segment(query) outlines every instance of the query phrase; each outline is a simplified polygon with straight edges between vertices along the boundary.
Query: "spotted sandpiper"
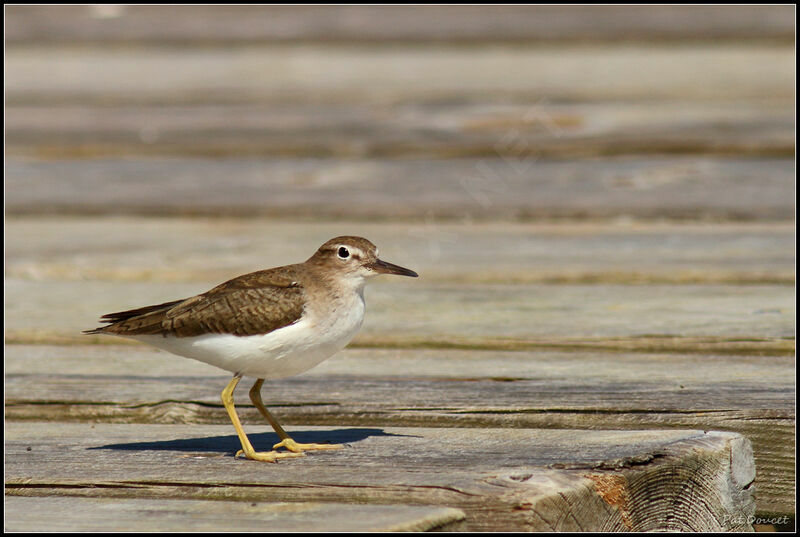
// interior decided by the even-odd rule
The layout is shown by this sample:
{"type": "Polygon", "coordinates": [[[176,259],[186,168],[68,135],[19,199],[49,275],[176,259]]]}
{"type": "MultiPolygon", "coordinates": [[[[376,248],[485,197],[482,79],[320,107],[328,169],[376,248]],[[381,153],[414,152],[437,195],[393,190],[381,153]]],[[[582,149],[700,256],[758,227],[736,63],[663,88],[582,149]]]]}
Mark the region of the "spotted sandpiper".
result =
{"type": "Polygon", "coordinates": [[[283,458],[303,456],[305,451],[341,448],[336,444],[301,444],[292,440],[262,403],[260,391],[265,379],[276,379],[301,373],[317,365],[346,346],[358,331],[363,321],[365,310],[363,291],[367,279],[382,273],[418,277],[414,271],[380,260],[376,246],[362,237],[342,236],[327,241],[306,262],[254,272],[237,277],[195,297],[104,315],[100,320],[108,325],[83,332],[89,334],[107,334],[131,338],[185,357],[193,358],[235,374],[220,396],[243,446],[237,453],[254,460],[272,462],[283,458]],[[257,378],[249,393],[252,402],[282,439],[269,452],[255,452],[242,427],[233,403],[233,392],[243,375],[257,378]],[[283,446],[288,452],[276,451],[283,446]]]}

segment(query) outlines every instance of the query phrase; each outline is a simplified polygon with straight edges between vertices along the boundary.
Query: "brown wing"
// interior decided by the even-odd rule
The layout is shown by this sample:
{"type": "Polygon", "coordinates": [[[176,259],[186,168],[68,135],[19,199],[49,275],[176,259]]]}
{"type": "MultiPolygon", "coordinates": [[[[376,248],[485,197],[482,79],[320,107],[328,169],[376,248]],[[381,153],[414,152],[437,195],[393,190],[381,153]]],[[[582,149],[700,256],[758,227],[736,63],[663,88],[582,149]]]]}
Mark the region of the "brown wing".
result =
{"type": "Polygon", "coordinates": [[[285,268],[280,271],[273,269],[244,275],[224,283],[207,292],[188,299],[106,315],[101,320],[112,324],[86,333],[107,333],[126,336],[156,334],[183,337],[197,336],[210,333],[231,334],[240,336],[264,334],[296,322],[301,318],[305,302],[305,294],[302,287],[287,276],[285,268]]]}

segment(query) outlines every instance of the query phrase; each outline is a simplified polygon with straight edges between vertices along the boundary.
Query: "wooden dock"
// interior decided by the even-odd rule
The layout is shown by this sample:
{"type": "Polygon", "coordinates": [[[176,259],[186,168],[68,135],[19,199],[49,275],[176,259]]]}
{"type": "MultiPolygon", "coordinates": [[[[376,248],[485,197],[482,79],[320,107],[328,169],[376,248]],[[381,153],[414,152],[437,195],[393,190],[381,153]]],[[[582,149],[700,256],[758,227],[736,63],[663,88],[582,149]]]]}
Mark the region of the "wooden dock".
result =
{"type": "MultiPolygon", "coordinates": [[[[12,531],[744,531],[795,527],[795,33],[793,6],[507,7],[6,6],[5,312],[5,530],[12,531]],[[125,341],[79,334],[106,312],[191,296],[240,273],[304,260],[326,239],[341,234],[363,235],[378,245],[383,258],[420,272],[418,281],[383,279],[368,287],[365,326],[349,348],[302,376],[264,384],[264,400],[299,441],[344,443],[348,447],[271,465],[232,458],[238,443],[219,398],[227,372],[125,341]]],[[[257,450],[278,439],[240,390],[236,403],[257,450]]]]}

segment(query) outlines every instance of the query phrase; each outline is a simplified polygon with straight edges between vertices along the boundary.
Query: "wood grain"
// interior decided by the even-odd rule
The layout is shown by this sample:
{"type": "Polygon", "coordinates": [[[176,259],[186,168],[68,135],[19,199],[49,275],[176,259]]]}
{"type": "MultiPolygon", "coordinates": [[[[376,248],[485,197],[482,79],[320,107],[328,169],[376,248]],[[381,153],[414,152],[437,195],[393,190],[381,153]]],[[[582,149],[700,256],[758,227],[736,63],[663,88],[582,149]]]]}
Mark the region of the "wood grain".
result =
{"type": "MultiPolygon", "coordinates": [[[[449,48],[408,45],[377,47],[332,47],[328,45],[255,45],[242,48],[206,47],[97,47],[35,45],[9,48],[5,53],[7,115],[19,118],[13,107],[26,104],[53,105],[94,105],[94,113],[80,117],[95,124],[110,105],[122,105],[123,117],[136,115],[138,105],[204,105],[202,118],[214,113],[215,105],[281,103],[286,111],[296,111],[299,103],[311,111],[315,105],[374,105],[409,104],[407,118],[421,121],[442,102],[442,112],[460,103],[481,102],[492,104],[521,103],[527,110],[546,103],[627,101],[631,106],[618,106],[617,110],[647,110],[654,101],[680,115],[681,105],[698,111],[697,102],[706,103],[711,110],[727,104],[734,117],[741,114],[729,105],[738,101],[773,105],[783,110],[787,121],[791,123],[794,72],[794,50],[791,42],[784,45],[744,43],[733,44],[701,43],[687,46],[653,45],[642,47],[619,44],[590,46],[575,44],[557,47],[519,46],[449,48]]],[[[185,109],[184,121],[190,121],[195,107],[185,109]]],[[[16,122],[9,122],[9,143],[16,122]]],[[[30,119],[47,117],[39,114],[30,119]]]]}
{"type": "Polygon", "coordinates": [[[188,532],[242,531],[331,532],[414,531],[425,531],[449,525],[464,518],[464,512],[453,508],[397,505],[364,505],[327,502],[215,502],[192,500],[164,500],[65,497],[13,497],[5,497],[5,529],[15,532],[56,531],[63,532],[125,532],[129,531],[188,532]],[[31,511],[38,513],[35,517],[30,516],[31,511]]]}
{"type": "MultiPolygon", "coordinates": [[[[470,285],[425,283],[423,274],[419,282],[406,283],[394,281],[372,286],[366,290],[367,312],[363,328],[355,342],[396,346],[452,346],[502,348],[505,343],[521,342],[520,348],[559,343],[566,347],[592,343],[613,349],[618,338],[633,343],[638,339],[644,348],[651,348],[654,340],[667,348],[681,338],[696,338],[695,343],[709,337],[711,341],[751,343],[766,342],[773,352],[791,352],[794,339],[795,305],[791,288],[780,285],[733,286],[729,285],[662,285],[640,286],[608,285],[520,285],[480,284],[470,285]]],[[[101,336],[85,336],[80,331],[96,326],[97,314],[190,296],[208,289],[214,284],[87,281],[83,282],[31,281],[7,278],[5,282],[6,306],[6,336],[18,342],[33,341],[46,342],[48,337],[91,340],[101,336]]]]}
{"type": "MultiPolygon", "coordinates": [[[[386,259],[419,271],[425,281],[441,283],[616,284],[638,285],[659,284],[794,284],[795,223],[644,222],[638,221],[543,222],[521,223],[482,221],[453,222],[433,216],[422,222],[385,222],[345,220],[319,221],[247,218],[72,217],[68,218],[16,217],[6,216],[5,276],[34,281],[104,281],[195,282],[209,285],[268,266],[281,266],[307,259],[325,239],[357,231],[374,242],[386,259]],[[187,241],[188,236],[203,238],[187,241]]],[[[77,188],[87,195],[102,188],[101,181],[91,187],[77,188]]],[[[782,187],[775,189],[775,198],[791,200],[782,187]]],[[[757,203],[751,199],[753,211],[759,211],[757,203]]],[[[253,191],[243,191],[241,196],[254,195],[253,191]]]]}
{"type": "Polygon", "coordinates": [[[91,43],[107,45],[116,43],[203,44],[231,45],[270,41],[285,42],[440,42],[470,45],[488,42],[515,42],[713,40],[782,40],[791,42],[794,38],[793,13],[789,6],[546,6],[425,6],[263,6],[201,5],[189,10],[176,6],[137,6],[10,6],[6,13],[9,22],[6,39],[8,44],[37,43],[91,43]]]}
{"type": "MultiPolygon", "coordinates": [[[[793,224],[794,167],[791,159],[694,156],[662,156],[567,160],[542,159],[526,150],[505,156],[494,153],[488,158],[394,160],[390,159],[286,158],[252,158],[220,159],[176,157],[172,159],[137,157],[76,160],[72,159],[32,160],[6,156],[6,210],[8,215],[107,215],[116,235],[126,231],[112,218],[122,215],[239,217],[220,229],[204,224],[215,237],[234,226],[250,240],[274,240],[296,232],[278,218],[294,222],[307,231],[312,225],[299,219],[324,220],[327,226],[377,227],[385,221],[402,221],[401,237],[413,231],[417,239],[424,239],[423,255],[436,245],[488,223],[515,221],[543,223],[554,220],[564,223],[561,228],[505,228],[519,238],[523,231],[566,234],[562,229],[575,229],[575,222],[605,220],[614,223],[596,228],[602,233],[624,231],[625,220],[641,220],[664,232],[663,220],[690,222],[700,236],[711,232],[717,222],[782,221],[793,224]],[[281,235],[256,235],[256,226],[279,226],[281,235]],[[271,221],[246,219],[272,215],[271,221]]],[[[153,248],[160,234],[139,236],[141,247],[153,248]]],[[[193,222],[161,220],[165,233],[193,222]]],[[[150,226],[147,219],[130,220],[130,226],[150,226]]],[[[313,242],[326,240],[335,234],[317,237],[313,242]]],[[[640,235],[643,228],[634,227],[630,233],[640,235]]],[[[672,257],[681,256],[681,250],[671,252],[672,257]]],[[[128,231],[126,240],[136,240],[128,231]]],[[[282,241],[281,248],[291,247],[282,241]]]]}
{"type": "MultiPolygon", "coordinates": [[[[494,175],[514,176],[514,171],[530,169],[537,159],[670,154],[791,158],[794,145],[791,101],[730,98],[723,102],[707,103],[703,99],[647,102],[640,104],[563,104],[521,95],[517,104],[470,103],[445,105],[425,104],[424,97],[409,95],[413,103],[395,105],[286,103],[213,106],[209,104],[167,106],[163,103],[128,103],[117,106],[56,105],[11,106],[6,109],[6,144],[8,155],[27,158],[56,159],[120,158],[129,155],[156,157],[246,158],[285,157],[295,158],[322,157],[341,159],[372,158],[505,158],[498,171],[484,172],[484,180],[496,182],[494,175]]],[[[87,95],[84,99],[103,100],[104,95],[87,95]]],[[[55,97],[39,97],[51,101],[67,90],[58,90],[55,97]]]]}
{"type": "Polygon", "coordinates": [[[215,426],[182,426],[31,423],[12,423],[6,429],[6,492],[13,495],[75,495],[131,497],[279,501],[342,501],[374,504],[410,502],[425,505],[448,505],[465,511],[463,529],[552,530],[645,530],[649,529],[718,530],[745,529],[740,517],[754,512],[750,485],[755,473],[748,442],[736,434],[693,431],[549,431],[545,430],[404,428],[313,430],[311,435],[351,444],[348,449],[305,457],[290,464],[256,465],[226,455],[236,441],[226,428],[215,426]]]}
{"type": "MultiPolygon", "coordinates": [[[[628,429],[701,428],[736,432],[746,436],[753,444],[757,466],[758,507],[761,512],[791,512],[794,493],[794,406],[793,357],[783,357],[677,354],[662,355],[618,353],[382,350],[360,349],[343,352],[302,376],[268,383],[263,390],[266,403],[291,431],[310,425],[481,427],[569,429],[628,429]]],[[[56,347],[11,345],[6,347],[6,418],[12,420],[40,420],[78,422],[228,424],[218,396],[229,377],[209,365],[141,347],[56,347]]],[[[239,412],[251,431],[270,430],[241,390],[238,401],[239,412]]]]}

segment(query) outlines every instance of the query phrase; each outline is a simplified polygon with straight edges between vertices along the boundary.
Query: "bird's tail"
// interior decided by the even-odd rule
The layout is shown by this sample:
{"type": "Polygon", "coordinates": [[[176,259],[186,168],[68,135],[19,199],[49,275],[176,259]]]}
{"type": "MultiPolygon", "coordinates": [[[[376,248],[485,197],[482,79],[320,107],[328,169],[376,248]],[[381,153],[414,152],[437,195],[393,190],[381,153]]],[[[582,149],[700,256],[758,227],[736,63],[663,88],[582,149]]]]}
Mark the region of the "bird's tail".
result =
{"type": "Polygon", "coordinates": [[[116,335],[155,333],[160,328],[164,313],[185,300],[179,300],[170,302],[107,314],[100,317],[100,322],[109,324],[94,329],[84,330],[82,334],[118,334],[116,335]]]}

